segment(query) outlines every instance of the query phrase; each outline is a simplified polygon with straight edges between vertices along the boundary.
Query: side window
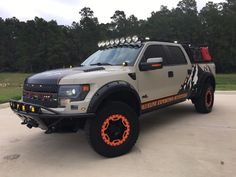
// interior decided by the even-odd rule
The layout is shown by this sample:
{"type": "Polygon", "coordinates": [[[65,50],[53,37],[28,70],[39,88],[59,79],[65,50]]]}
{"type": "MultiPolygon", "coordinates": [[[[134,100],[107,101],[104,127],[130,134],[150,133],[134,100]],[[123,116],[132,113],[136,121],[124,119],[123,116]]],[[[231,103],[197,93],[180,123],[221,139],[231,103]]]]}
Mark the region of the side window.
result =
{"type": "Polygon", "coordinates": [[[165,66],[166,62],[166,54],[164,50],[163,46],[159,45],[151,45],[147,47],[146,51],[145,51],[142,59],[141,62],[146,62],[148,58],[152,58],[161,57],[163,58],[163,63],[165,66]]]}
{"type": "Polygon", "coordinates": [[[187,62],[185,56],[182,51],[180,47],[176,46],[167,46],[170,56],[168,58],[168,64],[171,65],[186,64],[187,64],[187,62]]]}

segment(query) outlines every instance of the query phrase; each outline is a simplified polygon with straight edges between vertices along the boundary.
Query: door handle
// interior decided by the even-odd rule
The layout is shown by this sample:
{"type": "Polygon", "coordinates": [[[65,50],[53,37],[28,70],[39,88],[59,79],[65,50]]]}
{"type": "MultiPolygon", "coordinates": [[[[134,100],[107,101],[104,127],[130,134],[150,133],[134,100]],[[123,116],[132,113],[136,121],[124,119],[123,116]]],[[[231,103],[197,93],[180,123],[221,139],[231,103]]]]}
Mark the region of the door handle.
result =
{"type": "Polygon", "coordinates": [[[169,79],[170,77],[174,77],[174,72],[172,71],[168,71],[168,75],[169,79]]]}

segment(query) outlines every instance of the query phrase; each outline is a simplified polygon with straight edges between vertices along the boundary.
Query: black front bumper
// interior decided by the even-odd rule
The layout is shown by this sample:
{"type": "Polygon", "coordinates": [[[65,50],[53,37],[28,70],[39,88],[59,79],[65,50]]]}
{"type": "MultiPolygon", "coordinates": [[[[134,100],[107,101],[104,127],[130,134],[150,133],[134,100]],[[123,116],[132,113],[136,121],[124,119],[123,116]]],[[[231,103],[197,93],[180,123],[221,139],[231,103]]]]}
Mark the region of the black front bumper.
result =
{"type": "Polygon", "coordinates": [[[93,113],[85,113],[71,114],[58,112],[49,108],[44,107],[39,105],[28,103],[21,101],[9,100],[10,105],[11,109],[23,120],[22,124],[26,124],[29,128],[36,127],[38,127],[44,130],[48,130],[53,127],[55,126],[63,120],[68,119],[72,120],[73,119],[88,118],[93,117],[96,115],[93,113]]]}

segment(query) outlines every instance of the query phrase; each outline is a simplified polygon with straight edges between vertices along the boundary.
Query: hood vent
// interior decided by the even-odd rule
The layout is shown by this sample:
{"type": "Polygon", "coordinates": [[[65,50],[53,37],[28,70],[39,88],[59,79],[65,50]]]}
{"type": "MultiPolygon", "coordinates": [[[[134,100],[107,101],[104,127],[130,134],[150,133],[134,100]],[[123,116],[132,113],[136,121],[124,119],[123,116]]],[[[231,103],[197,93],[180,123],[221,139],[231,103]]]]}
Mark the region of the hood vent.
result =
{"type": "Polygon", "coordinates": [[[105,68],[103,67],[96,67],[94,68],[85,69],[82,71],[87,72],[91,72],[96,71],[105,70],[105,68]]]}

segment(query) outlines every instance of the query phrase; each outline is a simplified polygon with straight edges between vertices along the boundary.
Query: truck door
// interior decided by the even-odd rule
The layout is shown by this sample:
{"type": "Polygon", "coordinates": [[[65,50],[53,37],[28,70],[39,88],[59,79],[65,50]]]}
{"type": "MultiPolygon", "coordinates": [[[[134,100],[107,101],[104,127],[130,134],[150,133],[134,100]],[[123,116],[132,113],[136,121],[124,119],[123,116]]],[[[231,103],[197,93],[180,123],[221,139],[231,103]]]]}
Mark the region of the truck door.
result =
{"type": "Polygon", "coordinates": [[[175,100],[170,96],[174,96],[178,94],[181,87],[185,80],[188,73],[188,69],[191,69],[191,64],[186,60],[185,55],[179,47],[168,46],[158,45],[149,45],[146,49],[144,53],[140,62],[146,62],[148,58],[152,58],[163,57],[163,64],[162,62],[163,67],[159,69],[146,71],[141,71],[139,70],[136,72],[140,97],[142,103],[151,102],[162,98],[166,98],[170,97],[169,102],[172,98],[174,102],[175,100]]]}
{"type": "Polygon", "coordinates": [[[168,67],[166,67],[167,61],[167,55],[165,50],[163,46],[161,45],[148,45],[146,49],[139,64],[147,62],[147,59],[152,58],[161,57],[163,60],[163,64],[162,62],[163,67],[159,69],[146,71],[142,71],[138,70],[136,73],[137,75],[138,87],[141,100],[141,102],[146,102],[154,100],[161,98],[166,97],[172,94],[170,87],[171,87],[173,78],[172,78],[168,76],[168,71],[171,69],[168,67]]]}
{"type": "Polygon", "coordinates": [[[176,94],[185,93],[189,91],[187,87],[183,85],[187,82],[185,82],[188,78],[190,76],[191,70],[191,65],[190,61],[185,58],[187,58],[187,54],[185,53],[183,53],[183,49],[181,47],[174,45],[167,45],[163,47],[165,48],[167,55],[167,61],[166,68],[168,68],[168,74],[172,73],[171,74],[172,78],[168,78],[171,83],[171,87],[169,88],[169,92],[172,94],[176,94]]]}

